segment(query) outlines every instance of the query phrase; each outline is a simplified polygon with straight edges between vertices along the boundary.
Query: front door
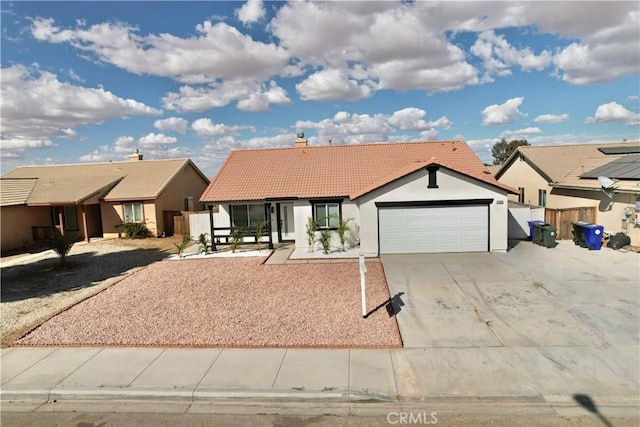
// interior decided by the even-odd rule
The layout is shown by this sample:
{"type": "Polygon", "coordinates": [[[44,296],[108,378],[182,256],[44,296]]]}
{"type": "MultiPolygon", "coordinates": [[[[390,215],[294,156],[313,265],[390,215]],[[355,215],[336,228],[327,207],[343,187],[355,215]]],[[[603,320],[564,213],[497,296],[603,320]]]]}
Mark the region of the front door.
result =
{"type": "Polygon", "coordinates": [[[280,210],[279,214],[280,220],[280,233],[282,241],[291,241],[295,240],[294,225],[293,207],[293,203],[280,203],[280,210]]]}

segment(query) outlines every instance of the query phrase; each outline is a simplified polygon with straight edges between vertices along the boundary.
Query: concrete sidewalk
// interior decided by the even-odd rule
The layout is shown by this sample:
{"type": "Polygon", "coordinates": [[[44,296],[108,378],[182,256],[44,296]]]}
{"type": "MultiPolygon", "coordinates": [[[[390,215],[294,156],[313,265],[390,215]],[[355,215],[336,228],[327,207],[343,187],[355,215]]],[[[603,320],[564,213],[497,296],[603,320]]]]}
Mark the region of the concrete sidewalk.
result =
{"type": "Polygon", "coordinates": [[[576,402],[574,395],[585,395],[607,416],[637,417],[638,413],[637,346],[621,346],[601,349],[574,348],[568,357],[566,348],[499,348],[365,349],[206,349],[184,348],[11,348],[2,350],[1,398],[5,407],[7,402],[22,402],[22,408],[35,409],[45,402],[68,402],[86,401],[151,403],[155,402],[236,404],[240,403],[285,405],[305,403],[324,405],[326,413],[332,413],[331,407],[344,411],[346,404],[352,412],[354,405],[393,407],[416,406],[425,408],[438,404],[483,404],[515,406],[536,411],[571,411],[583,415],[590,413],[576,402]],[[628,361],[627,369],[608,363],[611,359],[628,361]]]}

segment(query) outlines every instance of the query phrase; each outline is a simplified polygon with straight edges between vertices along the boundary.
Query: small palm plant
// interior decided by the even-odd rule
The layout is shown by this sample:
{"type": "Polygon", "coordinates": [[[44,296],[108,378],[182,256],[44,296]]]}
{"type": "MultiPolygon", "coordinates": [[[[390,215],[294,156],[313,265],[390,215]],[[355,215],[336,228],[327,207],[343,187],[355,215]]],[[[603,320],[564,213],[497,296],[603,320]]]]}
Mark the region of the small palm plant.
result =
{"type": "Polygon", "coordinates": [[[345,220],[343,220],[339,219],[338,226],[336,230],[338,234],[341,247],[341,251],[345,252],[345,245],[350,229],[348,224],[352,219],[353,218],[349,218],[345,220]]]}
{"type": "Polygon", "coordinates": [[[329,253],[330,250],[331,234],[330,230],[322,230],[320,234],[319,241],[323,250],[323,252],[325,255],[329,253]]]}
{"type": "Polygon", "coordinates": [[[206,254],[208,252],[208,248],[207,233],[201,233],[199,236],[197,241],[199,249],[199,252],[202,253],[206,254]]]}
{"type": "Polygon", "coordinates": [[[308,249],[309,252],[313,252],[316,241],[317,241],[316,232],[318,229],[318,225],[316,221],[311,217],[309,217],[306,226],[308,249]]]}
{"type": "Polygon", "coordinates": [[[235,228],[231,231],[230,236],[231,240],[230,243],[230,247],[232,251],[234,254],[237,248],[240,244],[241,243],[244,236],[244,230],[241,228],[235,228]]]}
{"type": "Polygon", "coordinates": [[[182,239],[182,241],[178,244],[173,243],[175,245],[177,249],[177,253],[180,258],[182,258],[184,250],[190,245],[192,241],[190,236],[187,234],[183,234],[182,239]]]}
{"type": "Polygon", "coordinates": [[[52,248],[58,255],[60,259],[59,266],[64,266],[66,263],[66,258],[76,240],[69,235],[65,235],[61,234],[59,230],[55,229],[51,237],[52,248]]]}
{"type": "Polygon", "coordinates": [[[255,227],[255,232],[254,232],[258,250],[261,250],[261,238],[263,237],[267,224],[266,220],[262,222],[258,222],[255,227]]]}

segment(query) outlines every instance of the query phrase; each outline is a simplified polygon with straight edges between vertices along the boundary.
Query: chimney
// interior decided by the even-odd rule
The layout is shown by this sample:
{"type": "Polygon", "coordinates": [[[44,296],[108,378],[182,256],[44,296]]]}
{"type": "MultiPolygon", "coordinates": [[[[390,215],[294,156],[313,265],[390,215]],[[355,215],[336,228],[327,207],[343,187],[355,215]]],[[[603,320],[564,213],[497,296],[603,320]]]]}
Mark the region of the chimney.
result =
{"type": "Polygon", "coordinates": [[[297,134],[297,138],[294,143],[296,148],[304,148],[308,146],[308,140],[304,138],[304,133],[302,132],[298,132],[297,134]]]}
{"type": "Polygon", "coordinates": [[[143,156],[139,151],[137,148],[133,150],[132,154],[128,157],[129,159],[129,161],[141,161],[143,160],[143,156]]]}

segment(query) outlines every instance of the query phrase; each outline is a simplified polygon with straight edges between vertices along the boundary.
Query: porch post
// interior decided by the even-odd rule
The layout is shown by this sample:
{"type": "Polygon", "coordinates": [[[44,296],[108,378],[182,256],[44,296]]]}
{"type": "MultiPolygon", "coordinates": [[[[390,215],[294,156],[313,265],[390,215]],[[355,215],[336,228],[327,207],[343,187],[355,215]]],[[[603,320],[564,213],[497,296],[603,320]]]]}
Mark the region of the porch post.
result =
{"type": "Polygon", "coordinates": [[[84,236],[84,241],[88,243],[90,240],[88,234],[88,228],[86,210],[85,204],[81,205],[82,209],[82,220],[84,236]]]}
{"type": "Polygon", "coordinates": [[[265,218],[269,219],[268,220],[267,222],[268,226],[268,242],[269,242],[268,246],[269,250],[274,248],[273,243],[272,232],[272,228],[271,223],[272,225],[271,216],[271,203],[265,203],[265,218]]]}
{"type": "Polygon", "coordinates": [[[215,240],[214,230],[213,213],[213,206],[214,205],[210,204],[208,205],[209,211],[210,226],[211,244],[211,249],[213,252],[217,251],[215,240]]]}
{"type": "Polygon", "coordinates": [[[64,236],[64,223],[63,212],[63,208],[57,207],[59,208],[56,208],[58,212],[58,218],[60,226],[59,230],[61,235],[64,236]]]}

